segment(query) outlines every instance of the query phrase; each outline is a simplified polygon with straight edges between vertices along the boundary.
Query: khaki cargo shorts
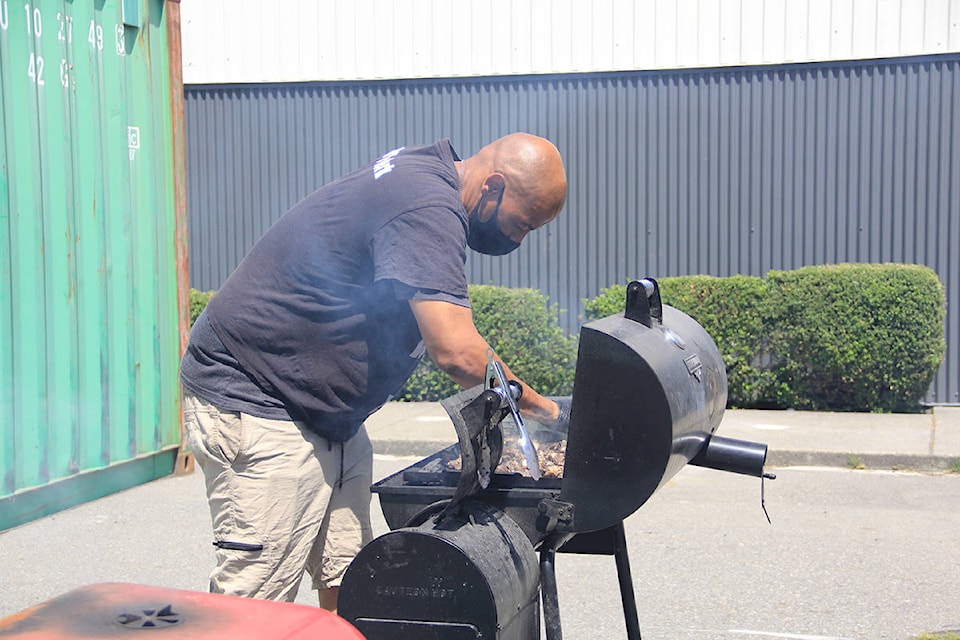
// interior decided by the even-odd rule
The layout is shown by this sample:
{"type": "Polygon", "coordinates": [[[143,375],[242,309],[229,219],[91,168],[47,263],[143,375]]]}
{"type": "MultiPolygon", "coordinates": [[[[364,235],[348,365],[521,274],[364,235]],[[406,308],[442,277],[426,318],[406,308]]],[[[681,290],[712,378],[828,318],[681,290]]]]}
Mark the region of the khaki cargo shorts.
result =
{"type": "Polygon", "coordinates": [[[247,414],[222,411],[193,395],[184,396],[185,432],[191,449],[204,474],[213,527],[217,564],[210,578],[210,592],[294,602],[305,569],[312,577],[315,590],[338,586],[349,563],[372,536],[370,518],[372,471],[372,448],[364,427],[347,443],[330,442],[296,422],[258,418],[247,414]]]}

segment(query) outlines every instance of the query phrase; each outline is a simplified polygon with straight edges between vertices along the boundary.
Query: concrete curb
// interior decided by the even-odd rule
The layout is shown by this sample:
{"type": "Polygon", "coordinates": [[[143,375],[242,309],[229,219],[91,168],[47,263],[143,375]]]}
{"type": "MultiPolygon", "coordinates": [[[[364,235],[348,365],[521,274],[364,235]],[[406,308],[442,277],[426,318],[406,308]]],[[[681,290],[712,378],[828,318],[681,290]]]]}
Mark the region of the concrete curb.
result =
{"type": "MultiPolygon", "coordinates": [[[[943,472],[955,469],[960,459],[951,456],[895,453],[866,453],[823,451],[786,450],[771,448],[768,452],[767,467],[774,468],[805,466],[876,470],[931,472],[943,472]]],[[[436,440],[373,440],[373,448],[376,455],[423,458],[449,446],[452,442],[436,440]]]]}
{"type": "Polygon", "coordinates": [[[930,472],[943,472],[953,469],[958,460],[947,456],[908,454],[865,453],[819,452],[815,451],[769,450],[766,465],[773,468],[802,466],[848,468],[853,469],[930,472]]]}

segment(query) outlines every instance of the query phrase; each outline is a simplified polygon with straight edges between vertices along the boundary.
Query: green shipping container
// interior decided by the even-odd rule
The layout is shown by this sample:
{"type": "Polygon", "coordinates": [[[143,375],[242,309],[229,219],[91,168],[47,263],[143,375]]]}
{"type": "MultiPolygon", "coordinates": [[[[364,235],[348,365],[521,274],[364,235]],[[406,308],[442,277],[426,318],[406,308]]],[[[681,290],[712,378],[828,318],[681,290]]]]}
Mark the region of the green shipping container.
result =
{"type": "Polygon", "coordinates": [[[0,0],[0,530],[174,472],[181,439],[180,396],[177,371],[187,320],[185,204],[179,3],[160,0],[0,0]]]}

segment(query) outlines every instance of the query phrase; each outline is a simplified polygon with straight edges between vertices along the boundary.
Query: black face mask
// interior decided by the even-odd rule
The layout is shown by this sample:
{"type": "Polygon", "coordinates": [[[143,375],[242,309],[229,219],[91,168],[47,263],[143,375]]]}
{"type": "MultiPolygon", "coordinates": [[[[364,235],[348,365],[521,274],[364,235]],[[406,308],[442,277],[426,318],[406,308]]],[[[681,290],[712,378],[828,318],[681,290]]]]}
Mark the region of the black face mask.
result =
{"type": "Polygon", "coordinates": [[[469,217],[467,243],[470,248],[478,252],[488,255],[499,256],[507,254],[518,248],[520,244],[512,240],[501,231],[498,223],[499,207],[499,202],[493,214],[485,223],[479,220],[479,204],[469,217]]]}

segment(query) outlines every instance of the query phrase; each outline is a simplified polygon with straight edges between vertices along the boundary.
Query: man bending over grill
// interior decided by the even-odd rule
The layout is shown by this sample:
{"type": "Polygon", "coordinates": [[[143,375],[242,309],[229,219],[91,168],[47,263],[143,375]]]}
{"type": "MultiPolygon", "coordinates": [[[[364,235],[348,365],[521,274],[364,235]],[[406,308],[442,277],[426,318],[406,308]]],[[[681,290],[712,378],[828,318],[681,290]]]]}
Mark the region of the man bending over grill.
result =
{"type": "MultiPolygon", "coordinates": [[[[503,255],[517,248],[526,235],[557,217],[566,199],[566,178],[558,149],[544,138],[518,132],[496,140],[462,161],[447,139],[423,147],[401,147],[309,195],[280,218],[253,247],[195,322],[181,366],[186,435],[206,480],[218,563],[210,578],[211,592],[294,601],[304,570],[310,574],[323,607],[336,611],[338,585],[348,564],[371,537],[369,488],[372,482],[372,448],[362,422],[401,388],[424,352],[460,385],[468,388],[484,382],[488,346],[473,324],[464,269],[467,248],[490,255],[503,255]]],[[[566,419],[558,405],[522,383],[521,412],[542,424],[566,419]]]]}

